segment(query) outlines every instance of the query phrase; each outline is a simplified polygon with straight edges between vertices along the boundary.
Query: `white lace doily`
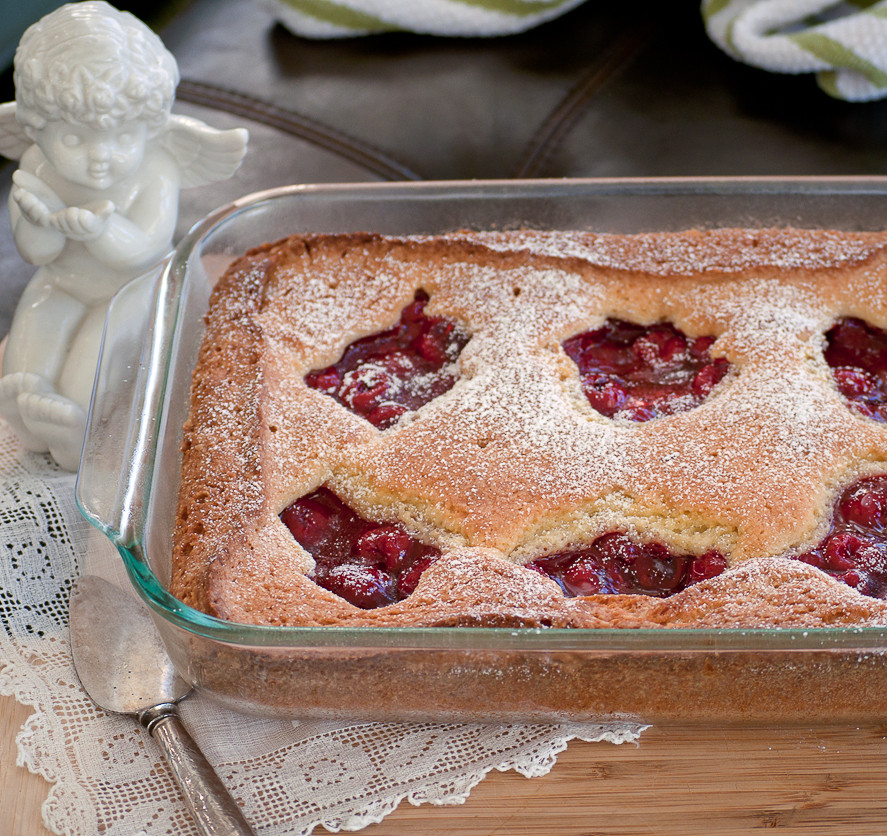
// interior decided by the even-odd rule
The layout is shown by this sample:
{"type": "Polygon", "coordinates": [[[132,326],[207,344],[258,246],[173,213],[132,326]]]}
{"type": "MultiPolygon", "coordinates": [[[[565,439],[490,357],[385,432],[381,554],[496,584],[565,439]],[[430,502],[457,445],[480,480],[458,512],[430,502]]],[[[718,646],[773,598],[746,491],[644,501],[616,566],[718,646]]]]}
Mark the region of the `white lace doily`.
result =
{"type": "MultiPolygon", "coordinates": [[[[125,584],[121,562],[108,542],[81,518],[74,501],[74,476],[58,470],[45,456],[24,452],[9,428],[0,421],[0,623],[0,692],[36,709],[18,735],[18,763],[45,778],[53,785],[42,811],[49,830],[67,836],[122,836],[197,833],[155,744],[131,718],[105,713],[95,707],[79,686],[70,658],[67,628],[67,598],[74,577],[88,571],[125,584]]],[[[636,740],[645,727],[631,724],[536,725],[410,724],[309,722],[294,723],[243,716],[220,708],[204,697],[188,697],[181,705],[183,720],[257,831],[266,836],[308,834],[320,825],[332,831],[356,830],[384,819],[404,798],[413,803],[452,804],[464,802],[473,787],[491,770],[515,770],[528,777],[546,775],[570,740],[623,742],[636,740]]]]}

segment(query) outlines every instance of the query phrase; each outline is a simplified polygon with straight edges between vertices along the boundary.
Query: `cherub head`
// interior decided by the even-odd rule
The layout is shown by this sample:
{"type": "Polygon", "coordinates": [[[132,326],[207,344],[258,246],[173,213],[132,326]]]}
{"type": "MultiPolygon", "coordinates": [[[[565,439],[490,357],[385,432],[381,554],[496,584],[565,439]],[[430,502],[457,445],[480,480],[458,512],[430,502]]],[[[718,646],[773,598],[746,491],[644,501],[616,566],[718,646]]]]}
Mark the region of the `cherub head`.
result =
{"type": "Polygon", "coordinates": [[[22,37],[15,55],[16,116],[32,140],[48,123],[61,121],[98,130],[112,130],[124,123],[144,123],[149,136],[157,134],[164,128],[170,113],[179,76],[175,60],[156,35],[143,23],[129,13],[121,12],[104,2],[72,3],[61,7],[31,26],[22,37]]]}

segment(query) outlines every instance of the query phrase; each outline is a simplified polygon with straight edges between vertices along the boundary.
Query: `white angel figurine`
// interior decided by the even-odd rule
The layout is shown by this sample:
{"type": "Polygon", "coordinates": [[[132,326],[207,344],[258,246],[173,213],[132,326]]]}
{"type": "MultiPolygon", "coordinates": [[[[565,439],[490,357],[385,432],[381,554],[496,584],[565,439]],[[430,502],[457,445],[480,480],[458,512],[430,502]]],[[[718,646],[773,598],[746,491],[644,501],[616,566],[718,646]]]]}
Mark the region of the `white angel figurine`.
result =
{"type": "Polygon", "coordinates": [[[8,335],[0,380],[0,413],[20,435],[28,450],[49,452],[62,468],[77,471],[106,312],[112,296],[133,278],[157,265],[171,252],[180,189],[228,179],[237,170],[245,154],[248,135],[244,129],[218,131],[197,120],[170,114],[178,79],[178,65],[157,36],[140,20],[101,1],[65,4],[30,27],[20,40],[14,63],[15,102],[0,105],[0,153],[20,161],[10,194],[10,216],[15,242],[24,260],[39,267],[23,293],[8,335]]]}

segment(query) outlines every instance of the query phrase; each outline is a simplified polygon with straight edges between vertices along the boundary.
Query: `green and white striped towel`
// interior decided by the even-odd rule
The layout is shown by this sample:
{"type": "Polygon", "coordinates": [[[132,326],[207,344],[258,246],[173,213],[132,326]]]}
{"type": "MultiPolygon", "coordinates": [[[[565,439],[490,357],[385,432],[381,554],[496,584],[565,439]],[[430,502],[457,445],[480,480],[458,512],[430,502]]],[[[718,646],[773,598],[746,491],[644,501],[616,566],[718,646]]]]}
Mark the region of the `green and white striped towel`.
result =
{"type": "Polygon", "coordinates": [[[770,71],[795,74],[814,72],[821,88],[834,97],[850,101],[867,101],[887,96],[887,0],[702,0],[702,12],[707,31],[712,40],[733,57],[748,64],[770,71]]]}
{"type": "Polygon", "coordinates": [[[395,31],[403,31],[444,36],[483,37],[512,34],[526,30],[560,15],[585,0],[262,0],[264,4],[273,8],[279,21],[296,35],[312,38],[339,38],[395,31]]]}

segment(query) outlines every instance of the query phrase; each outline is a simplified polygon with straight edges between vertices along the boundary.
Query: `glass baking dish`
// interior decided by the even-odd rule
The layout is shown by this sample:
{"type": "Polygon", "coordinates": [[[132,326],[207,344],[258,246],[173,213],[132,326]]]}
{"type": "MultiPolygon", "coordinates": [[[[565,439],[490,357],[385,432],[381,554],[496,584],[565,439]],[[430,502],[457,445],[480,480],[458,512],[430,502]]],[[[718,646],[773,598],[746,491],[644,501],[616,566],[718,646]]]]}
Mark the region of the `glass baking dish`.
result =
{"type": "Polygon", "coordinates": [[[441,233],[458,229],[555,228],[624,233],[720,226],[766,227],[787,225],[855,230],[882,229],[887,212],[887,178],[706,178],[312,185],[287,187],[247,196],[208,215],[178,246],[159,279],[138,279],[118,295],[109,314],[77,489],[81,510],[117,547],[133,585],[152,610],[163,639],[179,671],[198,688],[235,709],[273,716],[349,718],[357,720],[479,720],[552,721],[627,718],[648,722],[741,722],[880,721],[887,713],[887,629],[747,630],[561,630],[557,629],[268,627],[225,622],[187,607],[167,593],[183,424],[188,410],[188,391],[210,290],[230,261],[252,246],[297,232],[441,233]]]}

